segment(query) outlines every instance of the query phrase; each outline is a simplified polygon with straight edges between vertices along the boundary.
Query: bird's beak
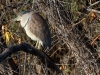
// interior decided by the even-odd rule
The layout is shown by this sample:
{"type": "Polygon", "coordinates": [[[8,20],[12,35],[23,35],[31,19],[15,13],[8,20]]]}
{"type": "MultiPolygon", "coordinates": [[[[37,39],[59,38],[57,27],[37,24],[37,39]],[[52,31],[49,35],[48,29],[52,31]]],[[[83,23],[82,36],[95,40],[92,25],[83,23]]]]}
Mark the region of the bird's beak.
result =
{"type": "Polygon", "coordinates": [[[18,17],[17,17],[12,20],[13,21],[18,21],[18,17]]]}
{"type": "Polygon", "coordinates": [[[13,19],[13,21],[17,21],[18,17],[17,17],[13,19]]]}
{"type": "Polygon", "coordinates": [[[16,21],[20,21],[19,16],[11,20],[12,22],[16,21]]]}

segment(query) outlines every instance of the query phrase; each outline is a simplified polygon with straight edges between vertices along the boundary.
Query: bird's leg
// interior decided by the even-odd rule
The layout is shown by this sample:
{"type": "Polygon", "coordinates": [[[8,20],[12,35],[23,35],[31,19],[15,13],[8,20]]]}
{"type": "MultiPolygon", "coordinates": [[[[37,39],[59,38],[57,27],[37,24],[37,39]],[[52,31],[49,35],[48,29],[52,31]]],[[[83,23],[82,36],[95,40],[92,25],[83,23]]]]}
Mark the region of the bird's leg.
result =
{"type": "Polygon", "coordinates": [[[39,41],[38,42],[38,49],[40,50],[41,49],[41,45],[39,41]]]}
{"type": "Polygon", "coordinates": [[[40,45],[39,41],[36,41],[36,46],[35,47],[40,50],[41,49],[41,45],[40,45]]]}
{"type": "Polygon", "coordinates": [[[38,41],[36,41],[35,49],[36,48],[38,48],[38,41]]]}

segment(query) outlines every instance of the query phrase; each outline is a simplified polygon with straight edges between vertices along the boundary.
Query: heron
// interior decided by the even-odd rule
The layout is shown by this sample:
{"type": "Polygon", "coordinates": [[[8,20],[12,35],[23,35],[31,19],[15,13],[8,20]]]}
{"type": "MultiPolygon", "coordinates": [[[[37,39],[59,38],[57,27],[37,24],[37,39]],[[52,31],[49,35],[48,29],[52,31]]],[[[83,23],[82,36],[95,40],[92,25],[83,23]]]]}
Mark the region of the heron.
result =
{"type": "Polygon", "coordinates": [[[43,47],[50,48],[51,46],[51,37],[49,27],[46,21],[40,14],[33,11],[23,11],[19,13],[16,18],[13,19],[13,21],[19,21],[21,25],[22,29],[23,27],[28,37],[35,41],[36,41],[36,46],[35,47],[39,49],[41,49],[41,45],[43,47]]]}

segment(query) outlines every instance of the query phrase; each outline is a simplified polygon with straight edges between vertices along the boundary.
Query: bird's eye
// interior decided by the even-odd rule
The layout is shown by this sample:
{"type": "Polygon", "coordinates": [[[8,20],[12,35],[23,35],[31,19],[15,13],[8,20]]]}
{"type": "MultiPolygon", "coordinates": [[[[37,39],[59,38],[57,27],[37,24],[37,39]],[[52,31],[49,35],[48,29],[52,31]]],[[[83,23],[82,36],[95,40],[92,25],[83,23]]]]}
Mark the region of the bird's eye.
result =
{"type": "Polygon", "coordinates": [[[20,16],[22,17],[22,13],[20,16]]]}

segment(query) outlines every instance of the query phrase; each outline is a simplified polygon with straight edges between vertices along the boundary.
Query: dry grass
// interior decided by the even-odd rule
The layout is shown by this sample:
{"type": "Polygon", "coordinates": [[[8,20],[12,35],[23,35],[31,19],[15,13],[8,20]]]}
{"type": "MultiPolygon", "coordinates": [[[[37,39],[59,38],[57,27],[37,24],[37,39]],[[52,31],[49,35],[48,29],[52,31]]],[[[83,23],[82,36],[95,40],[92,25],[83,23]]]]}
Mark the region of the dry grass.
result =
{"type": "MultiPolygon", "coordinates": [[[[45,18],[49,25],[52,37],[52,47],[47,51],[46,52],[63,72],[64,75],[98,75],[100,74],[99,63],[100,54],[99,53],[100,45],[100,40],[98,36],[99,36],[100,29],[99,23],[100,25],[100,16],[97,12],[88,10],[86,9],[89,8],[93,9],[97,11],[99,11],[100,7],[100,2],[92,6],[90,5],[96,2],[96,0],[50,0],[25,0],[27,1],[21,0],[15,0],[9,1],[3,0],[6,2],[4,2],[1,0],[0,3],[0,26],[1,32],[0,41],[0,45],[2,46],[0,49],[1,53],[4,49],[6,45],[8,47],[15,44],[19,44],[21,42],[26,42],[34,46],[35,45],[33,41],[29,38],[26,35],[24,31],[20,26],[19,23],[11,23],[10,20],[14,18],[15,18],[17,13],[23,10],[33,10],[36,12],[38,12],[45,18]],[[5,33],[8,32],[9,34],[8,33],[5,37],[5,33]],[[8,36],[8,40],[7,42],[6,36],[8,36]],[[2,28],[4,25],[4,31],[2,28]]],[[[38,58],[27,53],[22,52],[18,52],[18,53],[12,55],[11,57],[14,61],[15,63],[18,67],[19,71],[19,75],[45,75],[53,75],[55,74],[50,71],[48,74],[48,69],[44,66],[38,58]]],[[[0,64],[0,73],[3,75],[12,75],[13,71],[10,66],[9,63],[10,62],[4,61],[0,64]]]]}

